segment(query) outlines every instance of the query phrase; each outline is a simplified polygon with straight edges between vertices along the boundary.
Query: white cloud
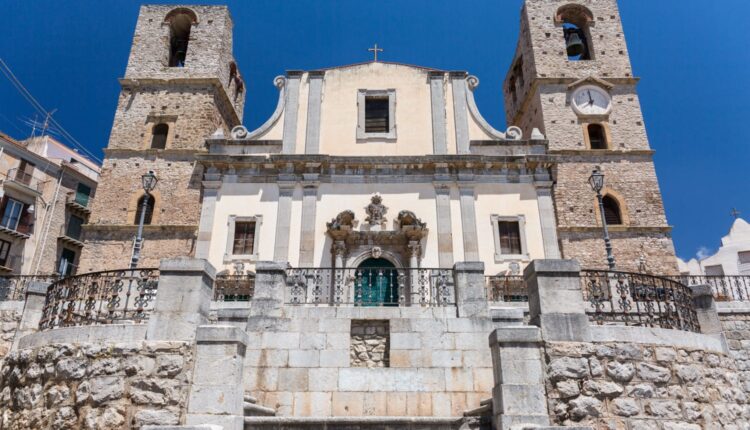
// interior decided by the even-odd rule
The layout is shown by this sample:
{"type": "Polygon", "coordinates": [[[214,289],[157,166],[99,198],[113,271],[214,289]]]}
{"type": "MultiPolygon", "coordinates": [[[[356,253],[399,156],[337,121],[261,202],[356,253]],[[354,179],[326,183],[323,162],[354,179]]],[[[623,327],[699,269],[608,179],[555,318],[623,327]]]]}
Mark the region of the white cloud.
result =
{"type": "Polygon", "coordinates": [[[703,246],[701,246],[696,253],[696,259],[701,260],[713,254],[713,250],[707,247],[703,246]]]}

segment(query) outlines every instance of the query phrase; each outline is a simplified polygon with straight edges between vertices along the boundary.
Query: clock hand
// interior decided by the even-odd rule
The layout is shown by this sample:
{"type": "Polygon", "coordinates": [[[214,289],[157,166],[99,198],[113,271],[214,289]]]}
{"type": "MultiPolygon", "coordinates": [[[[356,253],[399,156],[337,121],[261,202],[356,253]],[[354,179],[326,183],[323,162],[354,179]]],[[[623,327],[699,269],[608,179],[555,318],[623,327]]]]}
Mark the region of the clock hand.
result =
{"type": "Polygon", "coordinates": [[[594,101],[591,95],[591,93],[592,92],[588,91],[589,100],[589,104],[592,105],[594,104],[594,101]]]}

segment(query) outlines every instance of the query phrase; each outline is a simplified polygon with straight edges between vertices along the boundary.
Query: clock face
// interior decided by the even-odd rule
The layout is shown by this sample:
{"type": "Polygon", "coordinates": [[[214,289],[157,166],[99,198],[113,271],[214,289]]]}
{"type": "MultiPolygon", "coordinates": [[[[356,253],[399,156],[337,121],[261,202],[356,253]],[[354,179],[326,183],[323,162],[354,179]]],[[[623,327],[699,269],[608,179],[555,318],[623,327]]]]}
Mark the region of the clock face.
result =
{"type": "Polygon", "coordinates": [[[611,98],[607,92],[596,86],[585,86],[576,90],[572,96],[572,104],[575,111],[581,115],[605,115],[609,113],[611,109],[611,98]]]}

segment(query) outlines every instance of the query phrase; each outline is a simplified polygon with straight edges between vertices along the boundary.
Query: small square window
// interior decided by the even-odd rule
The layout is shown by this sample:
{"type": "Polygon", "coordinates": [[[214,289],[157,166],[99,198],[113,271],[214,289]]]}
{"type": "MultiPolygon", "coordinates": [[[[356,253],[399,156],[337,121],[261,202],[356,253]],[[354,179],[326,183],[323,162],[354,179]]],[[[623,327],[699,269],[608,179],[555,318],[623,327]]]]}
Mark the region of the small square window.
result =
{"type": "Polygon", "coordinates": [[[251,216],[239,216],[231,215],[228,220],[227,239],[224,261],[227,264],[240,261],[257,261],[258,257],[259,239],[259,233],[263,218],[259,215],[251,216]]]}
{"type": "Polygon", "coordinates": [[[724,274],[723,268],[722,265],[713,265],[711,266],[706,266],[705,268],[705,272],[706,276],[723,276],[724,274]]]}
{"type": "Polygon", "coordinates": [[[389,130],[389,102],[388,97],[365,97],[365,133],[387,133],[389,130]]]}
{"type": "Polygon", "coordinates": [[[382,90],[368,90],[360,89],[358,92],[357,105],[358,103],[358,119],[356,136],[358,140],[392,140],[396,139],[395,112],[396,106],[396,94],[394,89],[382,90]]]}
{"type": "Polygon", "coordinates": [[[253,254],[254,246],[256,224],[253,220],[249,222],[236,222],[233,243],[233,254],[238,255],[249,255],[253,254]]]}
{"type": "Polygon", "coordinates": [[[3,240],[0,240],[0,266],[6,266],[7,261],[10,253],[11,243],[7,241],[3,240]]]}
{"type": "Polygon", "coordinates": [[[513,216],[506,216],[492,215],[491,218],[494,236],[495,252],[495,258],[496,262],[504,262],[516,260],[529,260],[526,244],[525,233],[525,218],[523,215],[513,216]]]}

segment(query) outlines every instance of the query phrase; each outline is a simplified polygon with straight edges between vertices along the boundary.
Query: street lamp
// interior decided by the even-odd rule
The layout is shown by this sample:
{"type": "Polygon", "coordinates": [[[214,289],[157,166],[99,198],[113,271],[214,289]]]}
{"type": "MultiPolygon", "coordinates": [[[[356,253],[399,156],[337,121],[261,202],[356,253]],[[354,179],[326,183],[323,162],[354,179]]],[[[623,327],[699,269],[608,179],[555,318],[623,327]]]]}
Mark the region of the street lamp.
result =
{"type": "Polygon", "coordinates": [[[613,255],[611,241],[609,235],[605,214],[603,199],[601,192],[604,186],[604,175],[601,171],[599,166],[596,166],[593,171],[588,181],[597,196],[603,228],[605,245],[607,256],[608,266],[610,270],[615,270],[615,259],[613,255]]]}
{"type": "Polygon", "coordinates": [[[143,228],[145,221],[145,216],[148,209],[148,203],[152,192],[156,186],[158,179],[153,171],[149,171],[141,177],[143,189],[145,193],[141,209],[138,230],[133,249],[130,268],[135,269],[136,268],[140,258],[140,252],[142,247],[143,237],[143,228]]]}

